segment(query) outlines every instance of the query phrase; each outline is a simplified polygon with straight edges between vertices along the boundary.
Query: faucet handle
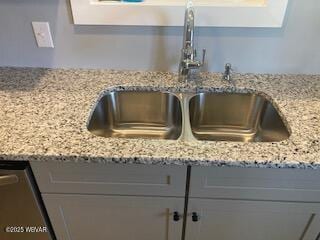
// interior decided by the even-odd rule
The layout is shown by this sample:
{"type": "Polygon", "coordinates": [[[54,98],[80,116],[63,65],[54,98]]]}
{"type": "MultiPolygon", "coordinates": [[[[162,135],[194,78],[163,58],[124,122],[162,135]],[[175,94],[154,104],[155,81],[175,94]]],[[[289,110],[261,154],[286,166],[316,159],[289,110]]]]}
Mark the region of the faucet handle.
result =
{"type": "MultiPolygon", "coordinates": [[[[202,52],[202,61],[200,63],[202,66],[204,64],[206,55],[206,49],[203,49],[202,52]]],[[[197,57],[197,49],[194,49],[194,57],[197,57]]]]}
{"type": "Polygon", "coordinates": [[[206,49],[203,49],[202,52],[202,65],[204,65],[206,56],[206,49]]]}

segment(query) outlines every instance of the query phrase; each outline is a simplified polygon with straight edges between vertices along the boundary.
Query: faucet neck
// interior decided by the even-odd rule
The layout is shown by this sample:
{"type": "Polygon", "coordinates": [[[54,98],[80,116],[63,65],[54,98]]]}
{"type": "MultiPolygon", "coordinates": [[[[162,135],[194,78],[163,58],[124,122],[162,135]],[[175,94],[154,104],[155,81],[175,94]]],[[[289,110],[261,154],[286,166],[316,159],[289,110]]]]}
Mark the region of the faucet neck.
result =
{"type": "Polygon", "coordinates": [[[181,52],[181,57],[179,67],[179,78],[183,80],[188,80],[193,70],[197,70],[201,68],[203,64],[205,57],[205,49],[203,52],[203,56],[202,61],[197,60],[196,57],[196,50],[194,47],[194,10],[189,0],[185,13],[184,30],[183,40],[183,44],[181,52]]]}
{"type": "Polygon", "coordinates": [[[184,30],[183,47],[184,49],[193,48],[194,34],[194,11],[193,7],[187,7],[185,13],[184,30]]]}

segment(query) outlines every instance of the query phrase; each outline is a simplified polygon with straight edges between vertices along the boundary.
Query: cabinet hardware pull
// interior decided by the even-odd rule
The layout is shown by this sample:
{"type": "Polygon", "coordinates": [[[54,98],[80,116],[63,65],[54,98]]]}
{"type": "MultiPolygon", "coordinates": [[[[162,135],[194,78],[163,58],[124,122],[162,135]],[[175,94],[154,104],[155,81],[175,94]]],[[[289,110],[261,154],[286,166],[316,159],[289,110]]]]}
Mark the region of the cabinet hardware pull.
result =
{"type": "Polygon", "coordinates": [[[178,212],[176,210],[173,214],[173,221],[179,221],[180,220],[180,216],[178,212]]]}
{"type": "Polygon", "coordinates": [[[198,214],[195,212],[193,212],[192,215],[192,221],[194,222],[198,222],[199,218],[198,214]]]}

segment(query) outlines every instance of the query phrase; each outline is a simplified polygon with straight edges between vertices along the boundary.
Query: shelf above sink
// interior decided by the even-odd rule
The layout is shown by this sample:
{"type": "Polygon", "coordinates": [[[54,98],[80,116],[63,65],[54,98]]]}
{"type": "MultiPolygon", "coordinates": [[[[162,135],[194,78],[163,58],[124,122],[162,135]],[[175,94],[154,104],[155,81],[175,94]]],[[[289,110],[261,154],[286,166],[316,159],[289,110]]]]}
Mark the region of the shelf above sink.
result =
{"type": "MultiPolygon", "coordinates": [[[[147,0],[137,3],[133,3],[117,1],[83,0],[71,0],[71,4],[74,24],[85,25],[124,25],[163,26],[183,26],[184,15],[186,0],[147,0]]],[[[196,26],[211,27],[281,27],[283,22],[288,2],[288,0],[193,0],[196,12],[195,22],[196,26]]]]}

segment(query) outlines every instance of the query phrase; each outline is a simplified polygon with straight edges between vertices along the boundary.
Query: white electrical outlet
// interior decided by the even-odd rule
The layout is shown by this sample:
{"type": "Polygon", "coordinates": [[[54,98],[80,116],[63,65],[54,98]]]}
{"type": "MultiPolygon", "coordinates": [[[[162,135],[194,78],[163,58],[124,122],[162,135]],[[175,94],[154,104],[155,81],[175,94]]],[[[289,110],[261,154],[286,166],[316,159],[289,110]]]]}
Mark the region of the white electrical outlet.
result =
{"type": "Polygon", "coordinates": [[[33,29],[38,46],[39,47],[55,48],[54,47],[53,42],[50,30],[50,27],[48,22],[32,22],[33,29]]]}

